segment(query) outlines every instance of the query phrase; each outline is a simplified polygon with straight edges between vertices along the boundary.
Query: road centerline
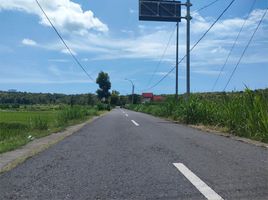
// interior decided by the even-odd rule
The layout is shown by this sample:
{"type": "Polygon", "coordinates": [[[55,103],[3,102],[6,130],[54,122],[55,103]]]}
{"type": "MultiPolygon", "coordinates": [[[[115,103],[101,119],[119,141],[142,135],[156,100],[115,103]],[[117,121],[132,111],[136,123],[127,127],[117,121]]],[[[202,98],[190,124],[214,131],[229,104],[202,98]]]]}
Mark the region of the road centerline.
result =
{"type": "Polygon", "coordinates": [[[189,169],[182,163],[173,163],[174,166],[190,181],[205,197],[209,200],[222,200],[224,199],[220,196],[204,182],[189,169]]]}
{"type": "Polygon", "coordinates": [[[131,120],[134,125],[136,126],[140,126],[138,123],[133,120],[131,120]]]}

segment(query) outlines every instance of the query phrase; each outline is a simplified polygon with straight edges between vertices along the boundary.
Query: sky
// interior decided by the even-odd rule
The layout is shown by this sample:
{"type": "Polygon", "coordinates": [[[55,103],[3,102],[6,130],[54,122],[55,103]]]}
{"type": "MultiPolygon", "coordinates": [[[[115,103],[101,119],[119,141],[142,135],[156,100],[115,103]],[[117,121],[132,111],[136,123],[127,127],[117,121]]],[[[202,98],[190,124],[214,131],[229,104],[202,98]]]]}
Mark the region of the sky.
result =
{"type": "MultiPolygon", "coordinates": [[[[175,72],[171,73],[163,82],[156,87],[148,89],[159,80],[175,65],[176,51],[175,22],[155,22],[139,21],[138,14],[138,0],[38,0],[43,8],[74,54],[94,80],[100,71],[108,72],[112,85],[112,89],[124,94],[131,94],[131,85],[125,78],[134,81],[136,93],[151,92],[158,94],[171,94],[175,92],[175,72]],[[163,53],[170,38],[172,39],[164,56],[163,53]]],[[[94,81],[90,80],[72,58],[40,10],[34,0],[0,0],[0,90],[15,89],[19,91],[74,94],[85,93],[95,93],[98,87],[94,81]]],[[[237,36],[246,18],[248,19],[233,51],[214,90],[222,92],[244,49],[268,6],[268,0],[257,0],[254,9],[250,11],[254,0],[236,0],[230,8],[206,36],[191,53],[191,92],[210,92],[237,36]]],[[[244,90],[246,86],[252,89],[268,88],[268,14],[267,14],[251,43],[226,90],[231,91],[244,90]]],[[[198,13],[197,10],[213,0],[192,0],[191,45],[195,43],[228,5],[231,1],[221,0],[198,13]]],[[[186,93],[186,65],[183,61],[179,66],[179,93],[186,93]]],[[[179,25],[180,32],[179,49],[180,59],[185,55],[185,19],[179,25]]],[[[182,11],[185,16],[185,6],[182,11]]]]}

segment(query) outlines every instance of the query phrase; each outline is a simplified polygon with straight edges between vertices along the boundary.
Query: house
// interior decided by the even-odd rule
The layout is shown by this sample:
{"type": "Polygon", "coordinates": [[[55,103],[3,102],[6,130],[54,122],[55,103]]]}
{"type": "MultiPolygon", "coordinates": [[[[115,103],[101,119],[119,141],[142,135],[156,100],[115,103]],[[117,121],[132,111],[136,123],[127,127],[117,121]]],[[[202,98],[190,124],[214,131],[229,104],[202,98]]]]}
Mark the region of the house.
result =
{"type": "Polygon", "coordinates": [[[152,93],[143,93],[142,96],[142,103],[153,102],[160,102],[164,101],[164,97],[159,95],[155,95],[152,93]]]}
{"type": "Polygon", "coordinates": [[[153,93],[142,93],[142,103],[145,103],[153,101],[153,97],[154,97],[153,93]]]}
{"type": "Polygon", "coordinates": [[[153,97],[153,101],[156,102],[161,102],[165,100],[166,99],[162,96],[158,95],[154,95],[153,97]]]}

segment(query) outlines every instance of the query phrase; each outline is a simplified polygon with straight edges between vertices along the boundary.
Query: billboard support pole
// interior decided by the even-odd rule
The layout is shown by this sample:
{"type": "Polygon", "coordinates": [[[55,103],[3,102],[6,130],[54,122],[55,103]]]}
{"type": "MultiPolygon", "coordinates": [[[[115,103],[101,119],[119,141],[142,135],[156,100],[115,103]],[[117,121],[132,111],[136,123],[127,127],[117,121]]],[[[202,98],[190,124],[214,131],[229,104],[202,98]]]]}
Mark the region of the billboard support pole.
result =
{"type": "Polygon", "coordinates": [[[177,22],[177,30],[176,45],[176,88],[175,99],[178,100],[178,70],[179,54],[179,22],[177,22]]]}

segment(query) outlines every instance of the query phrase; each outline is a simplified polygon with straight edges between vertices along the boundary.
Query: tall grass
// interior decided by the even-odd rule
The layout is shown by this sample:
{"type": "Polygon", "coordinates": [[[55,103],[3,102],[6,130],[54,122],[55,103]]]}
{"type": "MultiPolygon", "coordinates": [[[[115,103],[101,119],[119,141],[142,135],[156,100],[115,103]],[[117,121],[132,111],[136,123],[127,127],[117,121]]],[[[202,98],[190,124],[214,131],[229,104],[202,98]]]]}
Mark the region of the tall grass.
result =
{"type": "Polygon", "coordinates": [[[72,106],[74,107],[66,106],[62,106],[61,110],[55,111],[54,110],[48,111],[32,111],[28,112],[10,111],[0,112],[0,153],[15,149],[18,147],[23,145],[30,141],[34,138],[42,137],[51,133],[59,130],[69,125],[71,125],[87,119],[92,116],[98,115],[98,111],[96,108],[85,106],[86,107],[78,106],[72,106]]]}
{"type": "Polygon", "coordinates": [[[58,116],[57,117],[57,124],[61,126],[66,124],[70,121],[75,120],[82,120],[90,116],[93,116],[98,114],[98,112],[95,108],[89,107],[74,106],[72,107],[67,107],[59,112],[58,116]]]}
{"type": "Polygon", "coordinates": [[[247,89],[244,93],[215,95],[215,97],[203,95],[192,95],[187,101],[181,96],[177,102],[173,99],[167,99],[164,103],[152,104],[146,104],[130,106],[129,108],[140,112],[143,112],[157,116],[171,118],[180,122],[190,124],[201,124],[222,127],[226,128],[232,134],[257,140],[268,142],[268,100],[267,95],[261,92],[254,92],[247,89]]]}

